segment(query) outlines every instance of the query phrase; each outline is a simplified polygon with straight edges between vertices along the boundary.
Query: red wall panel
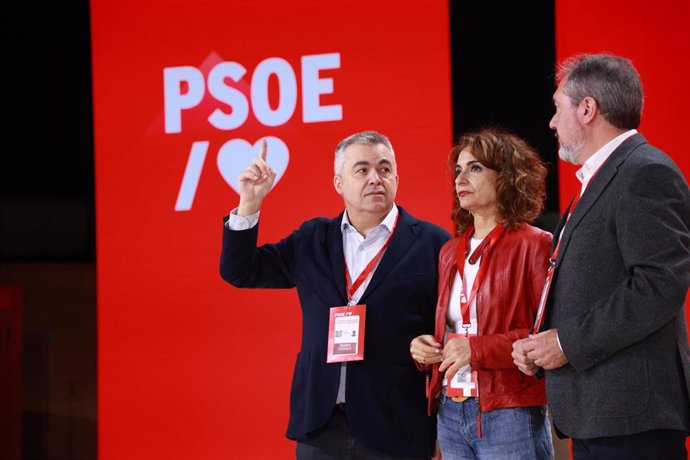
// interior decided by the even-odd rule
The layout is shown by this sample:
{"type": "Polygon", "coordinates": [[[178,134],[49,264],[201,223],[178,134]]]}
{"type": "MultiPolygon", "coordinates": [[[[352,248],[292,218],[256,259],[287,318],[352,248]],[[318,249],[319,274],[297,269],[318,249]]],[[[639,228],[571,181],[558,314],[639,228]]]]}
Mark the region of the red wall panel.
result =
{"type": "Polygon", "coordinates": [[[204,1],[91,1],[95,134],[98,306],[99,452],[100,459],[183,458],[287,458],[293,455],[293,444],[285,439],[290,381],[300,333],[300,311],[295,291],[238,290],[221,281],[218,271],[222,218],[239,200],[232,186],[237,172],[255,155],[250,148],[264,135],[275,139],[268,158],[283,174],[262,208],[261,242],[274,241],[298,227],[303,220],[317,215],[334,216],[342,210],[342,201],[333,189],[333,152],[337,142],[353,132],[373,128],[391,137],[399,164],[400,184],[398,202],[418,217],[432,220],[449,229],[449,186],[445,176],[445,158],[452,144],[448,16],[448,1],[204,1]]]}

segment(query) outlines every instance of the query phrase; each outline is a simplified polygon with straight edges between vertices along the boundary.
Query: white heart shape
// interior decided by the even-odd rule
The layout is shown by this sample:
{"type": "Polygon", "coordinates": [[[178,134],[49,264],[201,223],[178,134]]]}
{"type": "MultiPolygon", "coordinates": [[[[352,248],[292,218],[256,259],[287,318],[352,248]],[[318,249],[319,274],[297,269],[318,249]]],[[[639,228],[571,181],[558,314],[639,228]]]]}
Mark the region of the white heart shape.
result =
{"type": "MultiPolygon", "coordinates": [[[[253,145],[243,139],[231,139],[220,147],[217,157],[217,166],[222,176],[226,182],[235,192],[239,193],[238,180],[239,173],[248,166],[259,155],[261,140],[257,141],[253,145]]],[[[267,163],[276,171],[276,177],[272,187],[275,187],[285,172],[287,168],[289,160],[289,151],[287,146],[280,138],[269,136],[265,138],[267,142],[267,163]]]]}

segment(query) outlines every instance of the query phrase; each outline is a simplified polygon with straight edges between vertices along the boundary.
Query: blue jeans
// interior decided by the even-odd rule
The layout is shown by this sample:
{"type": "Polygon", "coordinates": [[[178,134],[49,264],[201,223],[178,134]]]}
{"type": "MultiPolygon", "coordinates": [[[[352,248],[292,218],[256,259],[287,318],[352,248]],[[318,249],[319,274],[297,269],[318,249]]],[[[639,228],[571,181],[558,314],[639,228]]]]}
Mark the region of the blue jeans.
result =
{"type": "Polygon", "coordinates": [[[546,406],[498,409],[481,414],[481,425],[482,437],[478,436],[477,423],[478,409],[477,398],[470,398],[463,402],[455,402],[441,393],[438,414],[438,440],[443,460],[471,459],[510,460],[531,460],[554,459],[554,452],[549,419],[546,415],[546,406]]]}

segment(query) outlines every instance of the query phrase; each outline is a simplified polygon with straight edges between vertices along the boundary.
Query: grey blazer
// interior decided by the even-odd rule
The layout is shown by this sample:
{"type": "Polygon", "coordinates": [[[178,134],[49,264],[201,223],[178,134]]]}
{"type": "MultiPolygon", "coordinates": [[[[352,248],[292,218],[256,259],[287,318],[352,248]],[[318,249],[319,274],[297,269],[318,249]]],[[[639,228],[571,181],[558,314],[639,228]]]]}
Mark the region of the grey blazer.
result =
{"type": "Polygon", "coordinates": [[[690,431],[690,357],[684,303],[690,281],[690,192],[682,173],[669,157],[637,134],[624,141],[612,154],[589,184],[564,229],[554,279],[547,306],[548,315],[544,329],[557,328],[560,342],[569,363],[561,368],[545,372],[547,396],[554,423],[560,434],[581,439],[627,435],[655,429],[676,429],[690,431]]]}

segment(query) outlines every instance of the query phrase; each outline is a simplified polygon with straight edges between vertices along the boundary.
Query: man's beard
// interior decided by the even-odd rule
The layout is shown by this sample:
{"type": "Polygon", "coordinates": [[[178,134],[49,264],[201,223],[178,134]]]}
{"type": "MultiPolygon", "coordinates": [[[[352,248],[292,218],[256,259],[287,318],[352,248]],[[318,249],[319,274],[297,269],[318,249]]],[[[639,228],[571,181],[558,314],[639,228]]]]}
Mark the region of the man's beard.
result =
{"type": "Polygon", "coordinates": [[[575,139],[567,145],[561,142],[559,137],[559,149],[558,153],[561,160],[574,164],[580,164],[578,161],[578,157],[581,153],[584,148],[585,144],[585,137],[581,129],[578,126],[578,132],[573,136],[575,139]]]}

